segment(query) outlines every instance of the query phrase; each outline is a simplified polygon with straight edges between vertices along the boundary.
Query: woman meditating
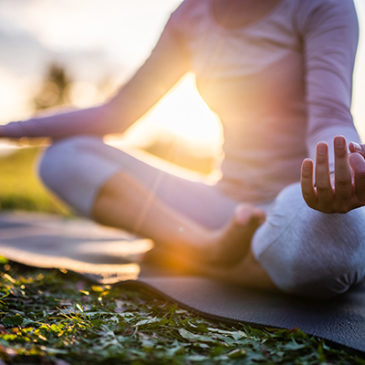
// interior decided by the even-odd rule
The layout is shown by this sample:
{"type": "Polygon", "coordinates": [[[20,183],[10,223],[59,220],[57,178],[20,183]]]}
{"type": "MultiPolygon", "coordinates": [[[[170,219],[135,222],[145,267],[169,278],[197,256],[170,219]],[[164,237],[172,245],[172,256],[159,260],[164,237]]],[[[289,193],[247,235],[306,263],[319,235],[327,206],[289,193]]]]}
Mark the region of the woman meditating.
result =
{"type": "Polygon", "coordinates": [[[50,136],[54,141],[41,158],[39,173],[45,185],[77,211],[101,223],[129,230],[153,239],[158,247],[193,258],[220,277],[248,286],[279,290],[300,295],[330,296],[342,293],[360,281],[365,276],[365,209],[361,208],[342,214],[335,214],[349,210],[339,206],[348,199],[348,190],[342,172],[349,173],[346,141],[360,142],[350,112],[353,67],[358,38],[357,18],[352,0],[185,0],[171,16],[156,46],[144,64],[114,96],[101,105],[87,109],[70,111],[7,124],[0,128],[0,136],[10,138],[50,136]],[[152,107],[186,72],[194,72],[199,92],[210,107],[221,119],[224,131],[224,159],[221,165],[222,178],[214,184],[201,180],[182,178],[134,156],[104,144],[101,137],[107,134],[123,132],[152,107]],[[302,176],[304,201],[299,183],[302,160],[308,157],[315,161],[315,178],[313,182],[313,162],[304,161],[302,176]],[[329,195],[330,178],[335,184],[329,195]],[[345,136],[336,138],[333,150],[332,143],[335,135],[345,136]]]}

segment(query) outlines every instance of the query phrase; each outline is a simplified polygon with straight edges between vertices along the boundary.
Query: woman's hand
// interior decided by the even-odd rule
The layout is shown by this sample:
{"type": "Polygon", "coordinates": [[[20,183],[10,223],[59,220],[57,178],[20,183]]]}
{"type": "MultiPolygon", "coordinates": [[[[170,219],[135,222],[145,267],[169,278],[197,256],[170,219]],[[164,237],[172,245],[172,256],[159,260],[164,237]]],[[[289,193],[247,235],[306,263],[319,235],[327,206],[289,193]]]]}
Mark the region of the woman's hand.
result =
{"type": "Polygon", "coordinates": [[[318,143],[316,149],[315,176],[315,183],[313,186],[313,161],[307,158],[303,161],[301,173],[301,184],[303,197],[309,207],[327,213],[345,213],[351,210],[359,207],[365,205],[365,162],[363,157],[358,153],[354,153],[348,156],[346,140],[342,135],[334,138],[335,168],[334,174],[329,172],[328,155],[328,145],[323,142],[318,143]]]}

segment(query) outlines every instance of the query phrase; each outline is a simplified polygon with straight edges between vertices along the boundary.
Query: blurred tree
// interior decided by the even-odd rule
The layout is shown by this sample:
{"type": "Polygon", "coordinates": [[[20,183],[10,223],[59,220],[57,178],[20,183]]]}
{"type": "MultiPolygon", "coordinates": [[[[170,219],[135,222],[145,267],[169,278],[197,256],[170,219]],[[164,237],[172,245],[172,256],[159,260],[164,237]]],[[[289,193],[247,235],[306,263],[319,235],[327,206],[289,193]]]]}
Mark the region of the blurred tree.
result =
{"type": "Polygon", "coordinates": [[[64,67],[55,63],[51,63],[48,67],[47,71],[45,75],[43,83],[39,91],[36,95],[33,100],[33,104],[36,111],[48,109],[57,106],[61,106],[70,103],[70,91],[72,82],[71,78],[64,67]]]}

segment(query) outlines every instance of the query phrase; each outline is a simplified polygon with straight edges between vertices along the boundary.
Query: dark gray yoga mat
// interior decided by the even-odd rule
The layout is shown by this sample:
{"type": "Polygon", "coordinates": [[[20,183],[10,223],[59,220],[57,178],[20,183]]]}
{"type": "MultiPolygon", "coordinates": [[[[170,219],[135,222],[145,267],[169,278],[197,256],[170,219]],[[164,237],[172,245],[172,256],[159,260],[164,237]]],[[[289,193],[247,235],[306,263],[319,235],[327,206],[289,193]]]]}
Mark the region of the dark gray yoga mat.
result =
{"type": "Polygon", "coordinates": [[[144,253],[151,248],[151,242],[134,237],[122,231],[101,227],[86,220],[74,219],[70,220],[48,215],[13,213],[0,215],[0,255],[7,257],[11,260],[31,266],[49,268],[64,268],[83,274],[96,281],[106,283],[116,283],[145,286],[177,302],[206,316],[232,321],[239,321],[252,324],[290,329],[299,328],[305,332],[365,353],[365,282],[343,296],[327,301],[306,300],[277,293],[270,293],[245,289],[236,285],[196,275],[168,271],[141,263],[144,253]]]}

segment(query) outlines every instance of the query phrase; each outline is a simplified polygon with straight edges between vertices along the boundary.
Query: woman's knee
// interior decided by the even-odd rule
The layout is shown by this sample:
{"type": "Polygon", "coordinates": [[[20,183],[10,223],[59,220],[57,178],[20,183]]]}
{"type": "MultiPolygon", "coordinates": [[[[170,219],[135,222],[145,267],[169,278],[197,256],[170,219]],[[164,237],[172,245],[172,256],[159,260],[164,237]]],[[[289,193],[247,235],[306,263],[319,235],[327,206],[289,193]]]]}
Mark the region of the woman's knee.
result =
{"type": "Polygon", "coordinates": [[[89,216],[93,202],[98,191],[104,182],[117,171],[119,167],[102,156],[104,145],[101,139],[95,137],[81,136],[77,136],[57,142],[50,146],[43,154],[40,159],[38,167],[39,176],[46,187],[81,214],[89,216]]]}
{"type": "Polygon", "coordinates": [[[280,193],[266,222],[257,232],[253,241],[253,249],[256,257],[278,287],[285,291],[294,294],[327,297],[343,293],[356,284],[365,276],[365,208],[361,208],[345,214],[325,214],[314,210],[308,207],[302,198],[299,183],[286,188],[280,193]]]}
{"type": "Polygon", "coordinates": [[[86,136],[77,136],[58,141],[53,144],[44,151],[39,160],[38,167],[38,174],[44,184],[52,190],[70,180],[70,179],[79,169],[78,160],[85,150],[93,143],[95,143],[95,138],[86,136]]]}

